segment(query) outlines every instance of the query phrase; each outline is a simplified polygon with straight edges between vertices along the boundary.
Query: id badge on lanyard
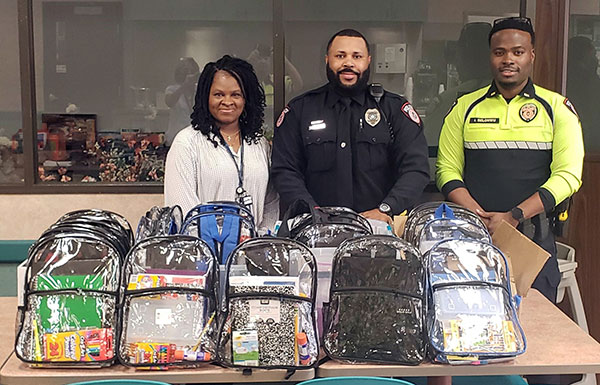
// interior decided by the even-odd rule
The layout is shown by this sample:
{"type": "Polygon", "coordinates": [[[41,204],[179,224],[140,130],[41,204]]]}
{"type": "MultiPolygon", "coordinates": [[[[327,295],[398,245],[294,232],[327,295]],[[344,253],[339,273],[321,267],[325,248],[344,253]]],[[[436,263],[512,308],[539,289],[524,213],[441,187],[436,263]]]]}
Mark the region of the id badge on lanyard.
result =
{"type": "Polygon", "coordinates": [[[232,151],[229,146],[225,142],[225,146],[233,161],[237,171],[238,175],[238,186],[236,189],[236,202],[241,205],[245,206],[247,208],[252,211],[252,203],[253,205],[252,197],[248,193],[243,187],[244,158],[244,145],[243,140],[241,140],[240,159],[240,166],[236,161],[232,151]]]}

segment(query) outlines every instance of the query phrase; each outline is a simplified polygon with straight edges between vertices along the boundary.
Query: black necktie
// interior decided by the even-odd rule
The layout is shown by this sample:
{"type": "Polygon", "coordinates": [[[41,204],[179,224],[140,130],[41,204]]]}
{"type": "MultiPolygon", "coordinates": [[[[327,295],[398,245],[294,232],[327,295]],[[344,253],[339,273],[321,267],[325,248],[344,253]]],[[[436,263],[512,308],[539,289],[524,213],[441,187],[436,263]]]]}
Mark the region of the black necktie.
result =
{"type": "Polygon", "coordinates": [[[337,177],[338,205],[351,208],[354,206],[353,193],[353,177],[351,128],[352,116],[351,99],[348,97],[342,97],[338,102],[337,140],[336,144],[337,148],[337,156],[336,161],[337,177]]]}

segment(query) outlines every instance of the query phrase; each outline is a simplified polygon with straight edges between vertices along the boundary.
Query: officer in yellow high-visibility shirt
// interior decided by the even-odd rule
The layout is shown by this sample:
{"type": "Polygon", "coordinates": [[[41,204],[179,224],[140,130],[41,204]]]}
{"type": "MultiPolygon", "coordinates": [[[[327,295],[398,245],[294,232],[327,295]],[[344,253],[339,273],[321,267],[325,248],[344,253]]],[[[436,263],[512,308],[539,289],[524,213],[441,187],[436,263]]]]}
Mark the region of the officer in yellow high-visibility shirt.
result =
{"type": "Polygon", "coordinates": [[[580,187],[584,152],[580,121],[571,102],[563,96],[533,84],[530,78],[535,57],[534,46],[535,35],[529,18],[512,18],[496,19],[489,35],[491,68],[494,78],[491,85],[458,98],[444,120],[440,137],[436,176],[437,185],[447,198],[476,212],[483,218],[492,234],[503,219],[516,227],[552,255],[532,285],[554,303],[560,277],[556,257],[556,244],[549,223],[556,206],[576,192],[580,187]]]}

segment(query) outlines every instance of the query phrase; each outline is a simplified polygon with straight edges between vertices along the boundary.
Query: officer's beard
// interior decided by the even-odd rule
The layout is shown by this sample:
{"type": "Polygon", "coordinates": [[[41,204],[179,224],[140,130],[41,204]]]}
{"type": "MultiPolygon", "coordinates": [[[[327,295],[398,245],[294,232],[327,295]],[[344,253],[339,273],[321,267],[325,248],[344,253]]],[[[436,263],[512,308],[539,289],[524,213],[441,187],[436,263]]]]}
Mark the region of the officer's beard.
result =
{"type": "Polygon", "coordinates": [[[365,91],[367,87],[370,74],[370,67],[367,67],[367,69],[359,75],[356,71],[353,71],[349,69],[341,70],[336,73],[332,70],[328,64],[326,64],[326,70],[327,78],[329,82],[334,88],[339,93],[344,96],[352,96],[357,95],[365,91]],[[340,78],[341,74],[346,71],[350,71],[358,75],[358,79],[355,84],[350,85],[346,85],[341,82],[340,78]]]}

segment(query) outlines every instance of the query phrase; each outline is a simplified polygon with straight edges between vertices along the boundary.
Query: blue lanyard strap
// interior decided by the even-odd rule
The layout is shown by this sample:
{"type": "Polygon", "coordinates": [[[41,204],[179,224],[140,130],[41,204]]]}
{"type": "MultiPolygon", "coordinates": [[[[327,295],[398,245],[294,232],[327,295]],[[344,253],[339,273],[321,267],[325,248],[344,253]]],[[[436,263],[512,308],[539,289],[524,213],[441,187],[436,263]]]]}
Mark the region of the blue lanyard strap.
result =
{"type": "Polygon", "coordinates": [[[236,190],[236,194],[241,195],[246,191],[243,188],[243,183],[244,161],[244,144],[243,139],[240,135],[240,164],[239,166],[231,149],[228,144],[224,141],[224,145],[229,154],[233,161],[237,171],[238,175],[238,186],[236,190]]]}

